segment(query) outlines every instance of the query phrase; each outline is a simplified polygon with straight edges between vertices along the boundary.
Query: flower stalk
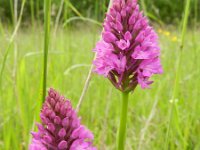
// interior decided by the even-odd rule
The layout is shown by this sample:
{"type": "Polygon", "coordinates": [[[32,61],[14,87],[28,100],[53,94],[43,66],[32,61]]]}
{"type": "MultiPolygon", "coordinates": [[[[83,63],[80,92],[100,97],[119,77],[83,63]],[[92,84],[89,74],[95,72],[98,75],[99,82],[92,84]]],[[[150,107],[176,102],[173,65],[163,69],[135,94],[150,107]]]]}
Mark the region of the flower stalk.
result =
{"type": "Polygon", "coordinates": [[[120,120],[120,124],[117,137],[117,150],[124,150],[125,145],[126,141],[126,131],[128,102],[128,98],[129,92],[133,92],[138,84],[143,89],[149,88],[152,83],[151,77],[156,74],[163,74],[162,66],[160,60],[160,49],[158,41],[158,36],[154,30],[149,24],[148,20],[140,9],[139,7],[138,0],[114,0],[111,7],[109,11],[106,15],[103,26],[102,38],[96,45],[94,49],[96,58],[93,62],[94,66],[94,72],[95,72],[109,79],[116,89],[120,90],[122,93],[122,104],[120,120]]]}
{"type": "Polygon", "coordinates": [[[126,134],[127,120],[128,105],[128,101],[129,93],[127,92],[122,92],[122,98],[121,113],[120,120],[120,124],[118,132],[117,150],[124,150],[126,138],[126,134]]]}

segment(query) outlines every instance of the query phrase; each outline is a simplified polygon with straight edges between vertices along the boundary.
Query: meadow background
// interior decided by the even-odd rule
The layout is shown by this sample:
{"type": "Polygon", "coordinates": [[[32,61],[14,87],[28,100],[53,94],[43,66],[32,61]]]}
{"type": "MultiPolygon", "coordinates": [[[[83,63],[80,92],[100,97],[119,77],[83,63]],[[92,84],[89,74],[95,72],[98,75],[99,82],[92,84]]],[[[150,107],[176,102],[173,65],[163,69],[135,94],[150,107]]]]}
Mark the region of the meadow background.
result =
{"type": "MultiPolygon", "coordinates": [[[[128,116],[128,125],[126,149],[129,150],[200,150],[200,42],[200,30],[199,26],[200,14],[200,4],[199,0],[139,0],[140,5],[159,35],[161,50],[162,48],[161,58],[165,74],[153,77],[155,82],[149,90],[143,90],[138,86],[134,93],[130,95],[130,102],[128,116]]],[[[35,129],[35,122],[39,121],[39,114],[42,103],[43,66],[44,50],[44,0],[0,0],[0,150],[23,150],[27,149],[31,138],[30,131],[35,129]]],[[[108,7],[109,0],[52,0],[51,15],[51,26],[47,73],[47,88],[52,87],[60,91],[60,93],[71,100],[74,107],[76,107],[84,86],[93,58],[94,54],[92,50],[99,39],[102,28],[102,23],[108,7]]],[[[82,122],[95,133],[95,144],[99,150],[115,150],[116,132],[119,124],[120,104],[120,92],[115,90],[108,80],[93,73],[88,89],[84,97],[79,114],[82,118],[82,122]]]]}

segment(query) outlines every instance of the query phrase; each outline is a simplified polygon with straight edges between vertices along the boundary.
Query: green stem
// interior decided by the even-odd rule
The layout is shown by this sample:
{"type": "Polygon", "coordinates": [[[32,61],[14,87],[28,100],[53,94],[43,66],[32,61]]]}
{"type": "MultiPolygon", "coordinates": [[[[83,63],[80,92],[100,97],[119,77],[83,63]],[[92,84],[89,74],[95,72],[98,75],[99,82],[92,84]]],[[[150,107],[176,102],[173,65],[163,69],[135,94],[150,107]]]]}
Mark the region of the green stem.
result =
{"type": "Polygon", "coordinates": [[[117,145],[118,143],[117,148],[119,150],[124,150],[125,143],[126,139],[126,130],[127,118],[128,102],[128,97],[129,93],[127,92],[123,92],[122,95],[122,100],[121,113],[120,120],[120,124],[118,132],[118,141],[117,145]]]}
{"type": "Polygon", "coordinates": [[[45,21],[44,25],[45,23],[44,28],[45,32],[44,41],[44,55],[43,70],[43,98],[42,96],[44,102],[46,95],[46,90],[47,74],[47,68],[48,52],[49,47],[50,31],[50,25],[51,13],[50,15],[51,9],[51,0],[45,0],[44,6],[45,8],[45,15],[44,19],[45,21]]]}
{"type": "MultiPolygon", "coordinates": [[[[180,74],[181,76],[180,71],[182,62],[182,58],[183,50],[185,42],[185,35],[187,28],[189,14],[190,10],[190,6],[191,0],[186,0],[186,4],[184,12],[183,23],[182,28],[181,41],[179,49],[179,54],[178,54],[176,70],[175,75],[175,80],[173,88],[172,101],[172,103],[169,114],[169,121],[166,134],[165,149],[166,150],[168,150],[170,147],[169,148],[171,136],[170,133],[172,126],[172,121],[174,113],[174,109],[177,109],[175,104],[175,100],[178,96],[179,88],[180,74]]],[[[179,124],[176,125],[179,126],[179,124]]]]}
{"type": "Polygon", "coordinates": [[[34,25],[35,16],[34,15],[34,2],[35,1],[31,0],[30,3],[31,17],[32,26],[33,25],[34,25]]]}
{"type": "Polygon", "coordinates": [[[12,19],[11,20],[13,24],[14,28],[15,27],[14,22],[14,5],[13,7],[14,3],[13,5],[13,0],[10,0],[10,10],[12,19]]]}

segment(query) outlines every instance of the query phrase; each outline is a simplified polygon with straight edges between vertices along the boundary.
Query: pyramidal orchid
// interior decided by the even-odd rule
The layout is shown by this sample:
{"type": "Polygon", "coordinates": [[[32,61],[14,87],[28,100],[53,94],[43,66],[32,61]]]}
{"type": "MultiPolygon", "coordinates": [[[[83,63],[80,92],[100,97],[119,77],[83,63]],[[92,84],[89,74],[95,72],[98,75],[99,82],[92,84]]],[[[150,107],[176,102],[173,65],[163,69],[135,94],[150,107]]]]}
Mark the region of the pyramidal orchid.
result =
{"type": "Polygon", "coordinates": [[[104,26],[102,34],[102,38],[96,45],[94,50],[96,53],[96,57],[93,63],[95,67],[94,71],[100,75],[102,75],[110,80],[113,85],[119,90],[122,91],[122,107],[120,120],[120,124],[118,132],[118,144],[117,146],[118,150],[124,150],[125,141],[126,133],[126,126],[128,103],[128,98],[129,92],[134,91],[137,85],[140,85],[143,89],[148,88],[154,82],[149,79],[155,74],[160,74],[163,72],[159,57],[160,55],[160,49],[158,45],[158,37],[154,30],[148,23],[147,19],[140,10],[138,5],[137,0],[113,0],[113,3],[109,11],[106,15],[104,26]]]}
{"type": "Polygon", "coordinates": [[[158,45],[158,37],[153,28],[149,26],[147,18],[143,14],[139,9],[139,5],[137,4],[137,0],[113,0],[113,4],[108,13],[104,22],[104,29],[102,33],[102,39],[97,44],[94,50],[96,53],[96,59],[94,60],[95,72],[108,78],[116,88],[124,92],[133,91],[138,84],[143,88],[147,88],[154,82],[149,80],[152,75],[157,74],[162,74],[162,69],[159,57],[160,53],[160,49],[158,45]]]}
{"type": "Polygon", "coordinates": [[[73,109],[69,100],[66,99],[53,89],[50,89],[47,96],[42,108],[40,116],[42,123],[43,124],[37,124],[38,130],[38,132],[32,132],[32,136],[33,136],[32,142],[29,147],[29,150],[96,150],[96,149],[93,145],[93,135],[85,126],[81,125],[80,120],[80,118],[78,118],[76,113],[73,109]]]}

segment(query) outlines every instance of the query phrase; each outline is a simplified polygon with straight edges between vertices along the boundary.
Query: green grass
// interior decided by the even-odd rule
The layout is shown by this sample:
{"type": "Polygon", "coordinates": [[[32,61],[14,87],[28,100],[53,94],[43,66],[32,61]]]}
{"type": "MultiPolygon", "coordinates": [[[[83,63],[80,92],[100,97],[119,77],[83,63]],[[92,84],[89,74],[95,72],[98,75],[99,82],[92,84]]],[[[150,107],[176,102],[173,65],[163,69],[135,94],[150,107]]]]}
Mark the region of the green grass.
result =
{"type": "MultiPolygon", "coordinates": [[[[0,93],[0,149],[5,150],[21,150],[26,149],[30,139],[30,130],[35,129],[34,125],[34,121],[39,121],[39,112],[41,107],[41,103],[43,74],[43,28],[39,26],[33,30],[28,28],[19,31],[15,40],[18,50],[16,82],[13,81],[12,72],[14,66],[14,45],[10,45],[10,49],[2,76],[2,89],[0,93]],[[16,91],[14,91],[13,83],[16,83],[16,91]]],[[[159,33],[162,52],[162,62],[165,74],[153,77],[155,83],[147,90],[143,90],[139,87],[137,87],[134,94],[130,94],[129,100],[127,130],[127,138],[126,150],[132,150],[138,149],[143,150],[159,150],[164,149],[168,124],[168,115],[172,104],[170,101],[173,94],[173,84],[175,80],[176,66],[179,53],[179,42],[173,42],[170,37],[159,33]]],[[[73,106],[76,107],[86,79],[88,71],[94,55],[91,51],[99,37],[101,28],[96,28],[92,26],[78,24],[74,27],[69,29],[62,29],[58,27],[57,36],[51,35],[51,44],[49,48],[48,65],[47,69],[48,73],[47,87],[53,87],[72,101],[73,106]],[[67,69],[67,74],[64,73],[67,69]]],[[[186,32],[178,83],[179,89],[178,93],[175,97],[178,101],[174,110],[175,115],[171,121],[170,136],[168,146],[170,150],[200,150],[200,100],[199,96],[200,92],[200,80],[199,76],[200,72],[200,43],[192,41],[200,41],[199,31],[194,32],[190,30],[186,32]]],[[[114,150],[116,145],[116,136],[119,123],[120,108],[121,102],[120,98],[121,92],[115,90],[108,80],[94,74],[90,83],[89,89],[86,94],[78,115],[82,116],[82,122],[95,133],[95,145],[101,150],[114,150]]],[[[4,57],[5,51],[9,43],[8,37],[13,33],[4,27],[5,36],[0,35],[0,66],[4,57]]],[[[181,33],[175,28],[170,30],[172,35],[180,37],[181,33]]]]}

